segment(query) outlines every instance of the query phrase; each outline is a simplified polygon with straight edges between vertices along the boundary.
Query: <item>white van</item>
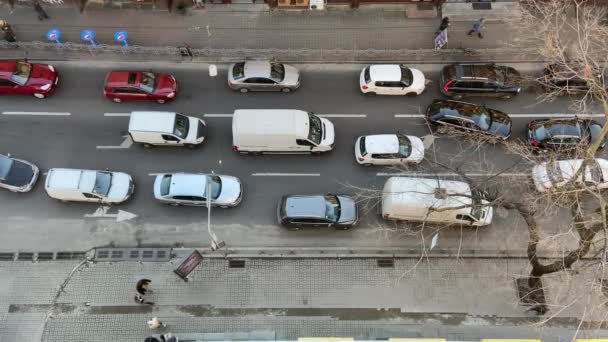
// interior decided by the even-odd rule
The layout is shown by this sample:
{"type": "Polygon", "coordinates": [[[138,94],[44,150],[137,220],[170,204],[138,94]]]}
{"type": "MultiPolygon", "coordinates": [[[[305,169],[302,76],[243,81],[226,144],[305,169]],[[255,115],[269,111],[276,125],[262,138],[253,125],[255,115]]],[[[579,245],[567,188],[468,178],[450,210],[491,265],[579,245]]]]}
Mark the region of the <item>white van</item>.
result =
{"type": "Polygon", "coordinates": [[[458,181],[405,177],[391,177],[386,181],[382,194],[382,218],[389,220],[419,221],[419,222],[469,225],[474,226],[485,226],[491,224],[494,210],[484,198],[482,193],[471,189],[467,183],[458,181]]]}
{"type": "Polygon", "coordinates": [[[300,110],[235,110],[232,123],[233,149],[238,152],[259,154],[264,153],[317,153],[329,151],[334,147],[334,125],[328,120],[300,110]]]}
{"type": "Polygon", "coordinates": [[[74,169],[54,168],[49,170],[46,177],[45,188],[47,194],[51,197],[65,202],[70,201],[95,202],[105,204],[112,204],[124,202],[134,193],[134,184],[130,175],[120,172],[74,169]]]}
{"type": "Polygon", "coordinates": [[[147,148],[153,145],[170,146],[180,146],[195,147],[201,144],[204,140],[206,135],[207,127],[203,120],[173,112],[145,111],[135,111],[130,114],[129,133],[134,142],[141,143],[147,148]]]}

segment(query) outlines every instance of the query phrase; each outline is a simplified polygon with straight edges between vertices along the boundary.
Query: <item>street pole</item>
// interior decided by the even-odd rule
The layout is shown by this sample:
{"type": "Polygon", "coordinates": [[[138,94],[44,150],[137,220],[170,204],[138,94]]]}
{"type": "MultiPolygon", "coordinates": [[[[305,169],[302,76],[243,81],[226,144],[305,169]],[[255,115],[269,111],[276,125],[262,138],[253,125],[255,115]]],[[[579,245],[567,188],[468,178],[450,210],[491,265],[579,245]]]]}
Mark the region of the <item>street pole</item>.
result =
{"type": "Polygon", "coordinates": [[[211,238],[211,250],[214,251],[225,246],[225,242],[223,241],[217,241],[217,237],[213,232],[211,228],[211,182],[210,177],[211,176],[207,175],[207,187],[206,191],[207,201],[208,215],[207,224],[208,228],[208,232],[211,238]]]}

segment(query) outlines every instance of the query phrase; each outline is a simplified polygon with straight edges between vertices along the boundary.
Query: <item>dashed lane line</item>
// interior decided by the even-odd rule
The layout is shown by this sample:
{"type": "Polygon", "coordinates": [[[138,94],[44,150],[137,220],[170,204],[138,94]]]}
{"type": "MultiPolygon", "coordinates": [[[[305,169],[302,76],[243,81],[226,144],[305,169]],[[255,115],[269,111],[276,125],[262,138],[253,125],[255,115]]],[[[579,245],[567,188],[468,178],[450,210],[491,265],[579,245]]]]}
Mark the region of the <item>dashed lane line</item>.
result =
{"type": "MultiPolygon", "coordinates": [[[[407,172],[383,173],[381,172],[376,174],[376,176],[381,177],[403,176],[418,177],[433,177],[440,176],[438,177],[460,176],[459,174],[455,173],[448,172],[440,173],[442,172],[434,173],[425,173],[407,172]]],[[[494,173],[472,172],[470,173],[465,173],[466,176],[473,177],[490,177],[494,176],[507,177],[528,177],[531,175],[527,173],[500,173],[498,172],[494,173]]]]}
{"type": "Polygon", "coordinates": [[[129,117],[131,113],[104,113],[104,116],[109,117],[129,117]]]}
{"type": "Polygon", "coordinates": [[[205,114],[202,116],[207,117],[223,117],[230,118],[234,115],[232,114],[205,114]]]}
{"type": "Polygon", "coordinates": [[[253,173],[250,175],[258,177],[265,176],[281,176],[279,177],[285,176],[289,177],[290,176],[302,177],[315,176],[320,176],[320,173],[253,173]]]}
{"type": "Polygon", "coordinates": [[[39,116],[69,116],[72,114],[68,112],[36,112],[16,111],[3,111],[2,114],[5,115],[18,115],[39,116]]]}
{"type": "Polygon", "coordinates": [[[318,114],[319,117],[330,118],[365,118],[368,116],[365,114],[318,114]]]}

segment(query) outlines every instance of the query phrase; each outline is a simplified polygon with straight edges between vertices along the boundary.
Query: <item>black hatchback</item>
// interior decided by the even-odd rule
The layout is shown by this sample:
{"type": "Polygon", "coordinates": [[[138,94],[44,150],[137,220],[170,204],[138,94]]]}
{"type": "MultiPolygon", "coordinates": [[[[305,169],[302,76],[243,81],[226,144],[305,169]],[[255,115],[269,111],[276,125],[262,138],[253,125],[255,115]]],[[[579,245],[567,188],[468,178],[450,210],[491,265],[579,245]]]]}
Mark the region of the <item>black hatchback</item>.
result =
{"type": "MultiPolygon", "coordinates": [[[[572,118],[558,119],[549,119],[535,120],[528,123],[527,128],[528,143],[534,148],[556,150],[565,152],[573,150],[579,147],[585,147],[598,139],[603,126],[595,120],[587,120],[576,117],[572,118]]],[[[604,148],[606,143],[603,139],[600,144],[600,148],[604,148]]]]}
{"type": "Polygon", "coordinates": [[[440,87],[443,94],[454,99],[460,99],[466,96],[484,96],[499,97],[507,99],[521,92],[521,87],[522,79],[520,73],[512,67],[492,64],[452,64],[443,67],[440,77],[441,77],[440,87]]]}
{"type": "Polygon", "coordinates": [[[426,119],[431,125],[440,126],[491,136],[505,140],[510,138],[512,122],[508,115],[500,111],[476,104],[464,102],[448,100],[434,100],[432,104],[428,106],[426,113],[426,119]]]}

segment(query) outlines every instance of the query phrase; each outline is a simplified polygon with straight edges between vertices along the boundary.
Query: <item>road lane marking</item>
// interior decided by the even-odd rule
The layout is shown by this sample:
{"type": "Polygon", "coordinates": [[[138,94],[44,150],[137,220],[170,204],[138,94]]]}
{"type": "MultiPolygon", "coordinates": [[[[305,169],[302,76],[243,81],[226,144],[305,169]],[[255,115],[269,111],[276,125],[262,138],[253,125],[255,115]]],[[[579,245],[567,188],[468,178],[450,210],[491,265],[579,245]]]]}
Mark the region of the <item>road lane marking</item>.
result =
{"type": "Polygon", "coordinates": [[[104,116],[109,117],[128,117],[132,114],[130,113],[104,113],[104,116]]]}
{"type": "Polygon", "coordinates": [[[69,116],[72,114],[68,112],[35,112],[15,111],[3,111],[2,114],[5,115],[21,115],[42,116],[69,116]]]}
{"type": "Polygon", "coordinates": [[[423,118],[426,116],[422,114],[395,114],[394,117],[397,118],[423,118]]]}
{"type": "Polygon", "coordinates": [[[202,116],[207,117],[231,117],[234,115],[232,114],[205,114],[202,116]]]}
{"type": "Polygon", "coordinates": [[[252,176],[305,176],[303,177],[310,176],[320,176],[320,173],[252,173],[252,176]]]}
{"type": "Polygon", "coordinates": [[[365,114],[319,114],[316,116],[327,118],[365,118],[368,116],[365,114]]]}
{"type": "MultiPolygon", "coordinates": [[[[392,173],[383,173],[381,172],[376,174],[376,176],[381,177],[403,176],[418,177],[433,177],[438,176],[442,177],[453,176],[460,176],[459,174],[450,172],[426,173],[406,172],[398,173],[400,172],[392,173]]],[[[490,177],[494,176],[507,177],[528,177],[531,175],[527,173],[498,173],[500,172],[492,173],[475,172],[469,173],[465,173],[465,175],[471,177],[490,177]]]]}
{"type": "Polygon", "coordinates": [[[95,147],[98,149],[126,149],[130,148],[133,144],[133,141],[130,135],[125,135],[124,137],[123,135],[124,141],[120,144],[122,145],[114,146],[104,146],[104,145],[95,147]]]}

